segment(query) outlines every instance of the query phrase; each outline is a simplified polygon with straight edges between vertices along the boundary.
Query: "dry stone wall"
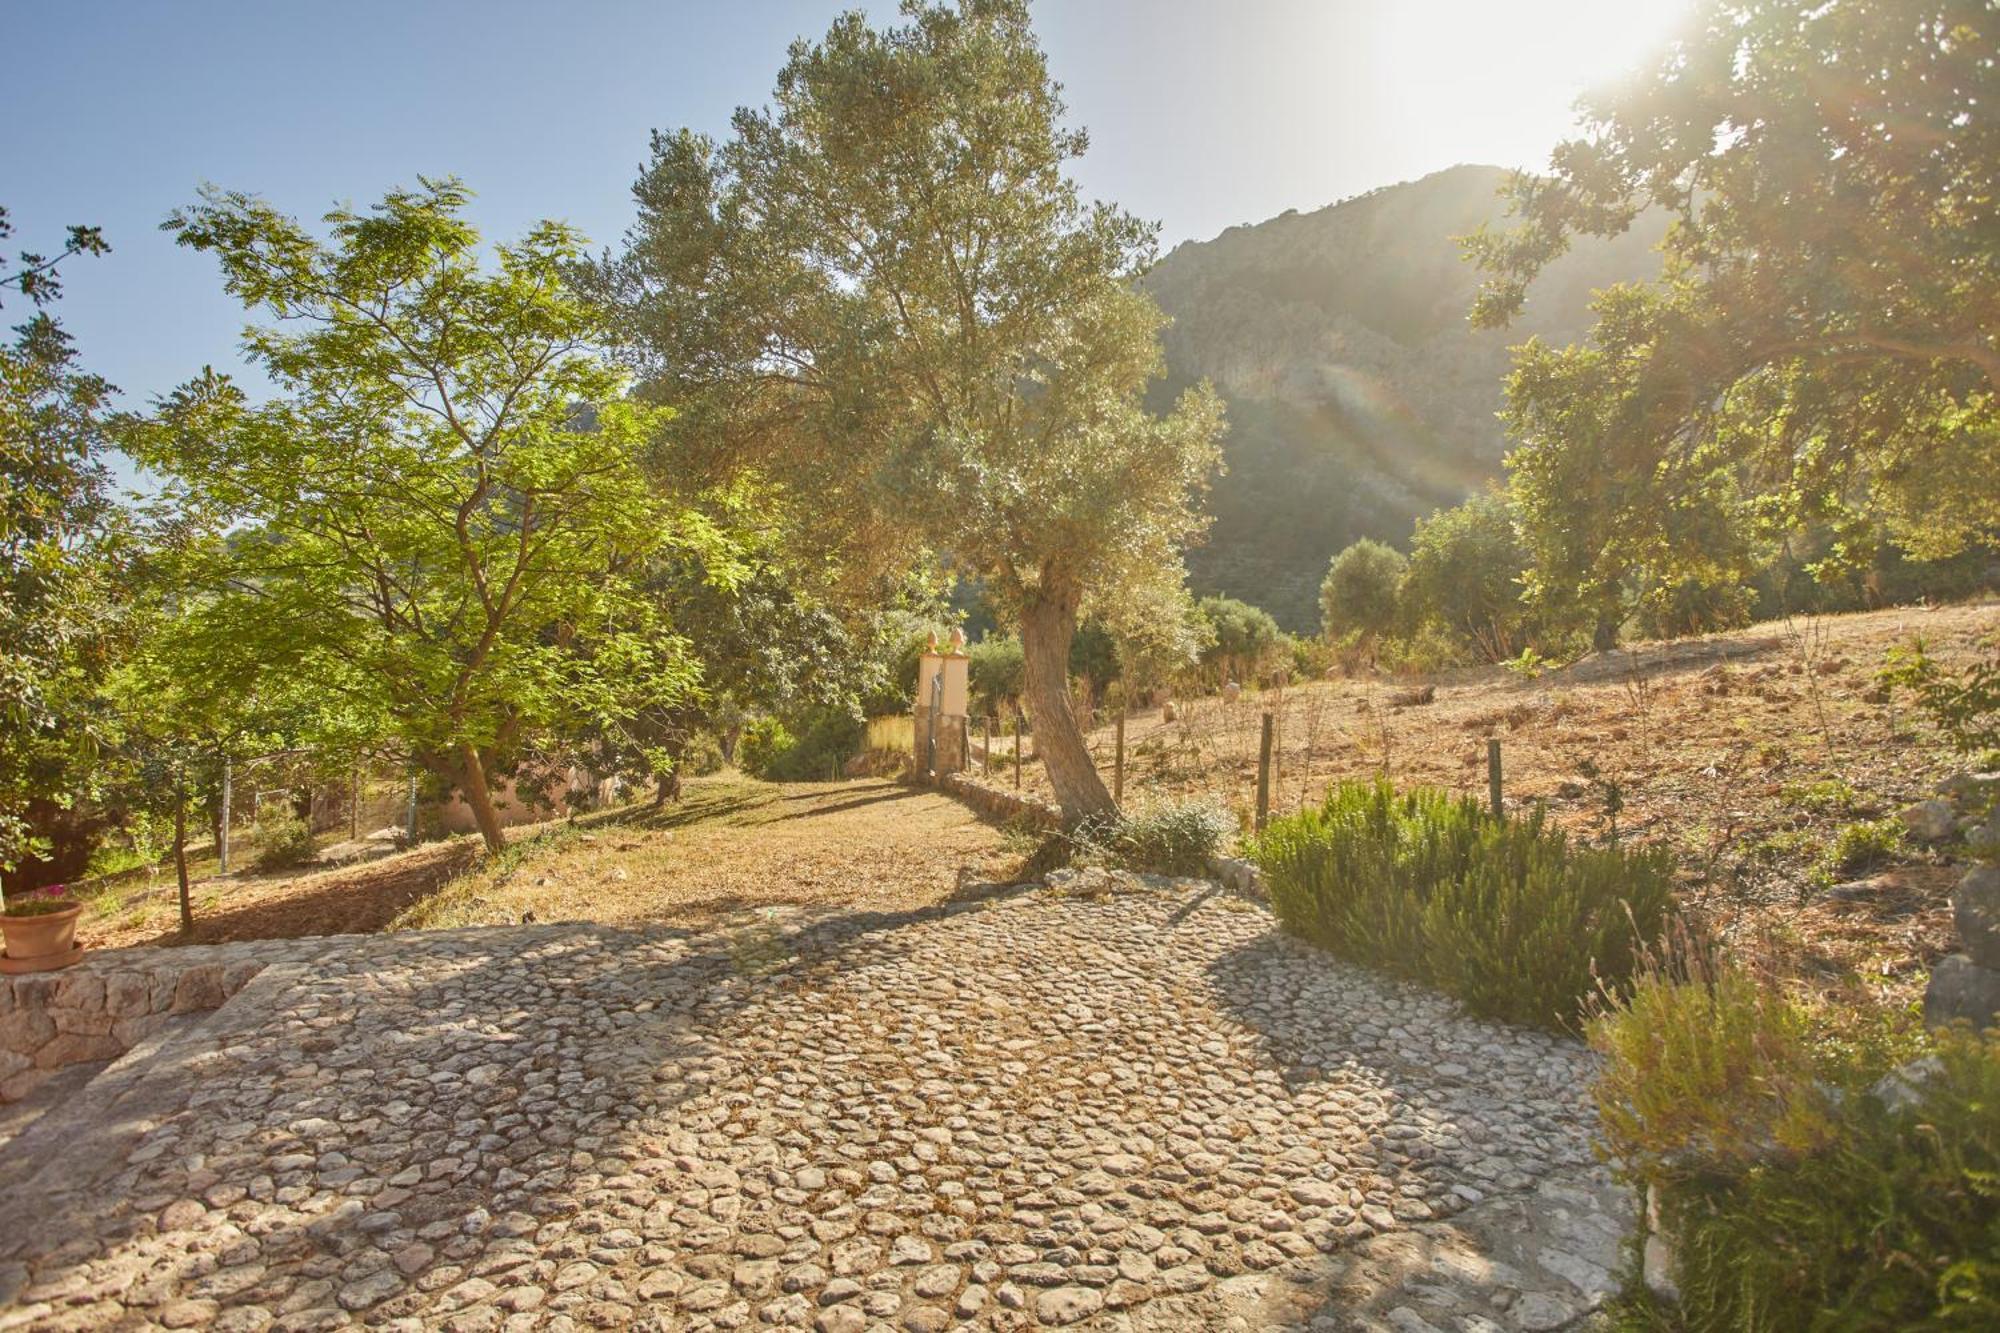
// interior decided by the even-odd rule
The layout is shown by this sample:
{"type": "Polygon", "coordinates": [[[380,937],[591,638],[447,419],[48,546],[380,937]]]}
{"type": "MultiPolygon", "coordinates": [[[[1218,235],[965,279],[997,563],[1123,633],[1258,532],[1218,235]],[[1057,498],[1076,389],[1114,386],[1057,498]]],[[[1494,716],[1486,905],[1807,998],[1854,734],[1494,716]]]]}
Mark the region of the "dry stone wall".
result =
{"type": "Polygon", "coordinates": [[[269,963],[311,956],[324,942],[262,941],[207,946],[122,949],[86,954],[82,962],[60,971],[0,977],[0,1104],[20,1100],[56,1071],[73,1064],[116,1059],[176,1016],[217,1009],[269,963]]]}
{"type": "Polygon", "coordinates": [[[940,789],[962,800],[982,813],[1002,819],[1022,819],[1051,830],[1062,827],[1061,810],[1052,803],[986,783],[961,772],[945,774],[938,782],[940,789]]]}

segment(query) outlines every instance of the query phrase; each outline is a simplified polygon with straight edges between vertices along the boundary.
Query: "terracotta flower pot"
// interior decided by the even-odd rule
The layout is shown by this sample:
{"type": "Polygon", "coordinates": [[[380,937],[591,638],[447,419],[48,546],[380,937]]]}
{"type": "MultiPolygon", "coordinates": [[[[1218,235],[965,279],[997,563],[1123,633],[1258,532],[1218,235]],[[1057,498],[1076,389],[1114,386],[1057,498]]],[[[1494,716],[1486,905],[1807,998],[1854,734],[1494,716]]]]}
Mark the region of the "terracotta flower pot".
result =
{"type": "Polygon", "coordinates": [[[52,970],[78,961],[85,950],[75,942],[75,925],[84,907],[80,903],[63,910],[26,915],[16,915],[0,912],[0,935],[4,935],[5,951],[0,957],[0,974],[52,970]]]}

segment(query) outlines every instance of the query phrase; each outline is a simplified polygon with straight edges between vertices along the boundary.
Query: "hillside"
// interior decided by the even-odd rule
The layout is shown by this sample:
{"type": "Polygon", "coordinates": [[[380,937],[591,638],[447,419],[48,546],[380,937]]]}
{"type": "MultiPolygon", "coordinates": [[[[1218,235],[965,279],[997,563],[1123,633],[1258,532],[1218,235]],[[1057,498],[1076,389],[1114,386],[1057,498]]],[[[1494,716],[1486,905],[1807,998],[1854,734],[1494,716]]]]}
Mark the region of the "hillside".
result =
{"type": "MultiPolygon", "coordinates": [[[[1766,623],[1707,638],[1632,644],[1531,680],[1497,667],[1465,668],[1438,679],[1431,702],[1405,706],[1402,684],[1374,676],[1304,682],[1286,689],[1178,700],[1171,722],[1156,708],[1128,716],[1124,796],[1131,809],[1200,798],[1248,818],[1254,802],[1262,714],[1274,714],[1277,758],[1270,805],[1279,814],[1319,800],[1332,781],[1385,776],[1399,787],[1429,785],[1484,797],[1487,737],[1502,740],[1506,797],[1517,810],[1542,802],[1555,822],[1588,841],[1606,838],[1609,785],[1618,790],[1617,837],[1671,848],[1682,870],[1686,900],[1716,923],[1741,953],[1821,998],[1866,997],[1900,1006],[1920,997],[1930,966],[1951,949],[1954,928],[1947,896],[1963,871],[1962,849],[1897,837],[1873,844],[1897,812],[1966,767],[1902,698],[1884,696],[1875,683],[1888,651],[1920,634],[1941,663],[1958,670],[1991,650],[2000,629],[2000,602],[1993,599],[1766,623]]],[[[1090,732],[1090,748],[1107,773],[1115,755],[1115,727],[1107,722],[1090,732]]],[[[1029,761],[1022,776],[1031,794],[1050,793],[1039,765],[1029,761]]],[[[997,781],[1008,782],[1004,749],[997,781]]]]}
{"type": "Polygon", "coordinates": [[[1505,444],[1497,413],[1511,345],[1532,334],[1567,343],[1588,329],[1587,297],[1594,288],[1655,273],[1659,222],[1612,241],[1582,242],[1537,281],[1525,316],[1512,330],[1476,333],[1465,320],[1478,280],[1452,240],[1487,221],[1504,222],[1503,169],[1459,166],[1307,213],[1293,213],[1175,248],[1144,281],[1174,323],[1164,337],[1170,375],[1163,394],[1206,375],[1229,401],[1227,468],[1209,499],[1216,522],[1205,545],[1189,553],[1197,590],[1226,592],[1267,607],[1293,630],[1317,627],[1317,586],[1333,553],[1360,535],[1406,545],[1414,518],[1459,500],[1499,473],[1505,444]]]}

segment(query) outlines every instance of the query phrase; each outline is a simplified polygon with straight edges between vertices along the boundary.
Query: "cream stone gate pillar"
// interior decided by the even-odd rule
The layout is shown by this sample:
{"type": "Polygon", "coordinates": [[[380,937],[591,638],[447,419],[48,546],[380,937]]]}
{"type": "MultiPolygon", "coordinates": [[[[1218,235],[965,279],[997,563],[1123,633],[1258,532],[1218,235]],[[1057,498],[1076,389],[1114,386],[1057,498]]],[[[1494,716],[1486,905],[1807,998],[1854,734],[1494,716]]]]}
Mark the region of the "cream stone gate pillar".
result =
{"type": "Polygon", "coordinates": [[[936,777],[967,768],[969,744],[969,658],[964,649],[964,632],[954,627],[947,647],[941,649],[933,632],[929,647],[920,657],[914,705],[914,760],[917,773],[936,777]]]}

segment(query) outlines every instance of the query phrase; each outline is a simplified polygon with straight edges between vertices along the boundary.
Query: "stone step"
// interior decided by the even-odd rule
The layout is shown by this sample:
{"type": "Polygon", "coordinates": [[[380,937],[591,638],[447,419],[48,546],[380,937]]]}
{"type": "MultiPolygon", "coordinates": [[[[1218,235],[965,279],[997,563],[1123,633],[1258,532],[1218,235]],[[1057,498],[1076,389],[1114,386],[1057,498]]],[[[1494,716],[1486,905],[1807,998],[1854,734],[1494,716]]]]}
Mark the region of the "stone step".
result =
{"type": "Polygon", "coordinates": [[[79,1092],[115,1061],[107,1059],[71,1065],[55,1071],[24,1098],[8,1103],[0,1103],[0,1189],[4,1189],[11,1177],[12,1166],[19,1156],[8,1152],[9,1145],[45,1114],[79,1092]]]}
{"type": "MultiPolygon", "coordinates": [[[[6,1108],[13,1129],[0,1144],[0,1216],[54,1216],[67,1199],[87,1194],[96,1183],[124,1169],[131,1150],[145,1134],[184,1106],[198,1084],[189,1071],[203,1056],[224,1047],[232,1035],[255,1024],[266,1012],[270,1001],[307,971],[303,962],[268,966],[219,1008],[176,1016],[111,1062],[66,1067],[27,1098],[6,1108]],[[95,1069],[87,1078],[74,1071],[95,1069]]],[[[0,1260],[10,1257],[20,1238],[0,1234],[0,1260]]]]}

